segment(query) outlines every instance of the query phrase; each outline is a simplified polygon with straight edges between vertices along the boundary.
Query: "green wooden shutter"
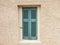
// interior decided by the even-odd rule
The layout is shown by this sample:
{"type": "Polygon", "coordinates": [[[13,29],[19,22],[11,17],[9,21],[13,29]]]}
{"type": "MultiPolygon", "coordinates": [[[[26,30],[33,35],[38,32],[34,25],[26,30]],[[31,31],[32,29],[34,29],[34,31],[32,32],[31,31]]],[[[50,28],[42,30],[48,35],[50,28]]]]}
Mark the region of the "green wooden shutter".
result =
{"type": "Polygon", "coordinates": [[[23,39],[29,39],[28,36],[28,10],[27,10],[23,8],[23,17],[22,15],[23,19],[23,24],[22,22],[23,26],[23,39]]]}
{"type": "Polygon", "coordinates": [[[23,19],[23,39],[34,40],[38,39],[37,38],[37,8],[35,7],[24,7],[22,8],[23,10],[23,17],[22,15],[23,19]]]}
{"type": "Polygon", "coordinates": [[[33,8],[32,10],[31,8],[31,39],[33,40],[37,39],[37,8],[33,8]]]}

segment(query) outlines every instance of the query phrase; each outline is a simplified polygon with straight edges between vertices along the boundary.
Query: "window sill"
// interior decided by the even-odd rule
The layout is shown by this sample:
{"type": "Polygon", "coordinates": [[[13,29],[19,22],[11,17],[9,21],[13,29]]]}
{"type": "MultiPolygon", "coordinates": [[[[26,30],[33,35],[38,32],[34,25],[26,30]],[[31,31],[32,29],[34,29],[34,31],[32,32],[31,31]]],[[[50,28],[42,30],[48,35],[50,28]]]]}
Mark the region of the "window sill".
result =
{"type": "Polygon", "coordinates": [[[37,40],[23,40],[18,43],[41,43],[41,41],[37,40]]]}

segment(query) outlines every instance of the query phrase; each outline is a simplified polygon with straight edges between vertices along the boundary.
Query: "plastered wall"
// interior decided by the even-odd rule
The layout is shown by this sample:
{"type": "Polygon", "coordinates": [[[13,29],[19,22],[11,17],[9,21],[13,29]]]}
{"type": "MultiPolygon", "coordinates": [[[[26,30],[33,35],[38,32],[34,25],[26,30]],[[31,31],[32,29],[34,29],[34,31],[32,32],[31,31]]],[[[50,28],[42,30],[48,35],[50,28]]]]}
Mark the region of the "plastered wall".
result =
{"type": "Polygon", "coordinates": [[[0,45],[60,45],[60,0],[0,0],[0,45]],[[40,39],[41,43],[19,43],[19,36],[20,32],[19,34],[20,28],[18,23],[19,23],[18,7],[18,5],[36,5],[40,4],[41,6],[40,10],[41,8],[40,15],[40,39]]]}

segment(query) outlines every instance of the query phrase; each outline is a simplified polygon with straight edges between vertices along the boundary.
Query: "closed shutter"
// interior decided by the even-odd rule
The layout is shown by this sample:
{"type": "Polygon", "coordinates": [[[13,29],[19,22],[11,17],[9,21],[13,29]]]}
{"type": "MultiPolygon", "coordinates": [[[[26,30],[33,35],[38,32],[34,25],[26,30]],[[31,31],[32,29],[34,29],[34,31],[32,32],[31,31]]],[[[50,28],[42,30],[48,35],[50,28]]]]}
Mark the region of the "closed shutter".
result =
{"type": "Polygon", "coordinates": [[[34,8],[32,9],[31,10],[31,39],[33,40],[37,39],[37,10],[38,9],[34,8]]]}
{"type": "Polygon", "coordinates": [[[23,14],[22,12],[23,16],[23,24],[22,22],[23,26],[23,39],[32,40],[36,40],[37,38],[37,8],[35,7],[25,7],[21,8],[23,9],[23,14]]]}

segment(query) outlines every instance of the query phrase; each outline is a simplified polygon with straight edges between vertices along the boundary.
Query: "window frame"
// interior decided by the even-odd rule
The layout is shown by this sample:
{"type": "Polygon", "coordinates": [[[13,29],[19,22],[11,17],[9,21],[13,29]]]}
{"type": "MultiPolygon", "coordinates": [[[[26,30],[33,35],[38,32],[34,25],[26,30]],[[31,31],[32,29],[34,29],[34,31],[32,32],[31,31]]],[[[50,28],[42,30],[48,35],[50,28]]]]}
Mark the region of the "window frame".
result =
{"type": "Polygon", "coordinates": [[[28,42],[26,43],[31,42],[31,43],[36,42],[34,43],[39,42],[40,44],[40,20],[39,22],[40,18],[40,6],[19,6],[19,11],[18,9],[19,18],[18,16],[19,20],[20,24],[19,22],[19,27],[20,33],[19,31],[20,36],[19,34],[20,39],[20,43],[24,42],[22,43],[28,42]],[[37,38],[38,36],[37,40],[23,40],[22,31],[22,7],[37,7],[37,27],[38,25],[37,32],[37,38]]]}

